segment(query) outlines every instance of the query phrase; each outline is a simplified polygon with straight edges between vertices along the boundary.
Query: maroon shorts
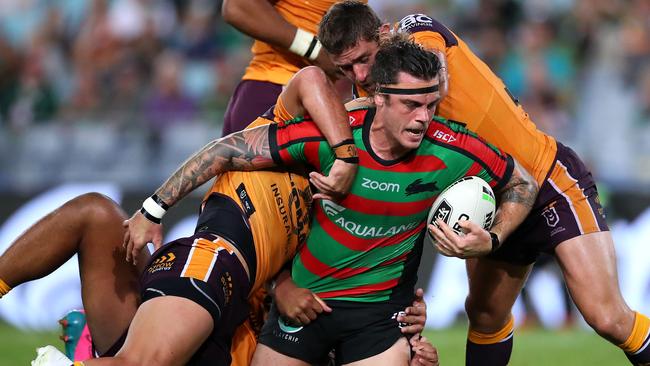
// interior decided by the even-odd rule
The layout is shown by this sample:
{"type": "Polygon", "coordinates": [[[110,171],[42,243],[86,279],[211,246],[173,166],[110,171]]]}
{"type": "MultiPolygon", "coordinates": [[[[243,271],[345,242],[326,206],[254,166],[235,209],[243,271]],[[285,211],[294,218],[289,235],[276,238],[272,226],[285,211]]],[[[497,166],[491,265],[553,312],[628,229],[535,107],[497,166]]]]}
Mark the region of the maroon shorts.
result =
{"type": "Polygon", "coordinates": [[[242,130],[251,123],[258,117],[262,115],[270,108],[275,105],[278,97],[282,90],[282,85],[266,82],[250,80],[242,80],[236,88],[230,100],[224,116],[224,122],[222,136],[238,131],[242,130]]]}
{"type": "Polygon", "coordinates": [[[526,265],[535,262],[541,252],[552,254],[557,245],[569,239],[589,233],[609,230],[593,177],[573,150],[559,143],[555,162],[545,181],[541,186],[536,202],[531,212],[524,221],[503,244],[501,248],[488,257],[516,264],[526,265]]]}
{"type": "Polygon", "coordinates": [[[249,311],[247,297],[250,290],[250,285],[247,275],[236,254],[234,254],[232,244],[210,232],[200,232],[190,237],[178,239],[162,247],[153,254],[141,277],[142,302],[156,297],[169,295],[187,298],[202,306],[211,314],[214,321],[214,331],[192,358],[189,364],[198,365],[230,364],[231,341],[235,330],[247,318],[249,311]]]}
{"type": "MultiPolygon", "coordinates": [[[[191,359],[188,365],[229,365],[231,361],[231,342],[236,328],[245,321],[249,313],[249,307],[247,299],[250,288],[249,279],[238,258],[232,251],[233,246],[215,234],[203,231],[190,237],[178,239],[163,246],[153,254],[140,278],[142,302],[161,296],[177,296],[189,299],[205,308],[212,316],[214,323],[214,330],[191,359]]],[[[115,355],[125,341],[126,332],[109,350],[100,356],[104,357],[115,355]]],[[[182,318],[176,320],[182,323],[182,318]]]]}

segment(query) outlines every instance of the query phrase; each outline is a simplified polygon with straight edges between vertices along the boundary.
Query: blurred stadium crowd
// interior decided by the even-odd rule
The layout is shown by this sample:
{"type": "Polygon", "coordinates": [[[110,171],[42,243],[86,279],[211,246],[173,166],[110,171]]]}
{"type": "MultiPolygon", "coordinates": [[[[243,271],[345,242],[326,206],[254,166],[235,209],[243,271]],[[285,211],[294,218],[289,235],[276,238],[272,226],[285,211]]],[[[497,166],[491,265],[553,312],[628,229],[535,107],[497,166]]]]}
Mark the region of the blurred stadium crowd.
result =
{"type": "MultiPolygon", "coordinates": [[[[183,159],[206,142],[220,135],[222,116],[228,100],[249,59],[250,40],[223,22],[220,16],[221,0],[3,0],[0,4],[0,191],[32,192],[61,182],[76,180],[110,180],[132,190],[149,190],[161,182],[183,159]]],[[[539,127],[577,150],[601,182],[616,190],[649,190],[650,184],[650,0],[426,0],[370,0],[370,4],[387,20],[395,21],[414,11],[428,14],[451,26],[503,79],[514,95],[518,97],[539,127]]]]}

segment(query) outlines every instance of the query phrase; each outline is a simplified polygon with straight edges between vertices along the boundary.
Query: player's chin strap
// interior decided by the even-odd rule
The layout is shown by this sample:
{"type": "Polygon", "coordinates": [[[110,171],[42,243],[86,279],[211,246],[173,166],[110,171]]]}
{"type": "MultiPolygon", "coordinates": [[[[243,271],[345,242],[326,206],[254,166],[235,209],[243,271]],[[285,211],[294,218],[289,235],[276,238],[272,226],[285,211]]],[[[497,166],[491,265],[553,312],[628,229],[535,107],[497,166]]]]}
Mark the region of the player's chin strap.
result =
{"type": "Polygon", "coordinates": [[[401,84],[397,84],[390,86],[378,86],[376,93],[381,94],[386,94],[409,95],[426,94],[435,92],[439,90],[439,85],[437,84],[419,87],[414,87],[413,88],[414,84],[406,83],[401,84]]]}

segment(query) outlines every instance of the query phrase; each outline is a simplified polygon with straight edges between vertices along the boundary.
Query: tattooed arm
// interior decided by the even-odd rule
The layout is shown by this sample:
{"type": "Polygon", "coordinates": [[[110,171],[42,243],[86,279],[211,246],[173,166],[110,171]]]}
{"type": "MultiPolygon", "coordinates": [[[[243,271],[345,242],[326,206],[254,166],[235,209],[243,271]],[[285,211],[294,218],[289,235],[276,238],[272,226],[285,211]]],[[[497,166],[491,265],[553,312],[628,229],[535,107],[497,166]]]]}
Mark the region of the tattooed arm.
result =
{"type": "Polygon", "coordinates": [[[515,164],[514,169],[509,181],[500,191],[496,192],[498,205],[493,225],[490,231],[497,235],[501,244],[523,221],[530,212],[536,200],[539,188],[537,183],[530,173],[515,160],[515,164]]]}
{"type": "Polygon", "coordinates": [[[494,223],[489,233],[479,225],[467,220],[457,222],[466,235],[460,237],[446,224],[440,220],[436,221],[439,227],[428,225],[429,230],[435,240],[435,246],[442,255],[463,258],[474,257],[489,254],[492,250],[492,241],[490,232],[496,234],[501,244],[519,226],[530,212],[537,197],[538,189],[537,181],[515,160],[513,172],[509,180],[500,191],[496,192],[498,205],[494,223]]]}
{"type": "Polygon", "coordinates": [[[228,171],[239,170],[256,170],[274,166],[270,153],[268,137],[268,124],[247,130],[244,130],[210,142],[188,160],[155,192],[161,200],[171,207],[190,192],[217,175],[228,171]]]}
{"type": "MultiPolygon", "coordinates": [[[[265,125],[235,133],[209,143],[186,161],[177,170],[156,192],[159,199],[170,207],[175,204],[189,193],[217,175],[232,170],[255,170],[273,166],[269,145],[268,134],[268,125],[265,125]]],[[[126,230],[124,240],[124,245],[127,249],[127,261],[133,260],[134,264],[140,250],[149,242],[153,242],[156,249],[162,245],[162,226],[145,217],[141,211],[137,211],[132,217],[123,224],[126,230]]]]}

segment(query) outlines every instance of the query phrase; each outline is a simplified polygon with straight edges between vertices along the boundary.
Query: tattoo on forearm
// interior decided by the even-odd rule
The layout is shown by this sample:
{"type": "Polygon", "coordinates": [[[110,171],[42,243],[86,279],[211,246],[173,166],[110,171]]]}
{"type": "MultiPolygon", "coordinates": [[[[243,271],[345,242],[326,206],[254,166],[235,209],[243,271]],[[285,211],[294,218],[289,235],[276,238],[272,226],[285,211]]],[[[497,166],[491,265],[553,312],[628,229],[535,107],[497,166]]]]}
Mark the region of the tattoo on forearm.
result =
{"type": "Polygon", "coordinates": [[[273,166],[270,150],[268,136],[268,126],[263,126],[230,135],[211,142],[187,160],[156,192],[162,200],[171,206],[190,192],[217,175],[231,170],[253,170],[273,166]]]}

